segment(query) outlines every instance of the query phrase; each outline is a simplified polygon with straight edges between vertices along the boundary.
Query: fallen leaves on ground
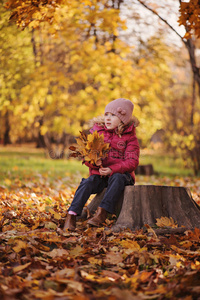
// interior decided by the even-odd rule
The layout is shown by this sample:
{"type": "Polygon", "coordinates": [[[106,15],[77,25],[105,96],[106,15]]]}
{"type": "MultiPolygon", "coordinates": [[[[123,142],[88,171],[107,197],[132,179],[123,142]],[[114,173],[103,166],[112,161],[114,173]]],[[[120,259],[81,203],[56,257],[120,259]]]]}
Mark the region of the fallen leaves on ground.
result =
{"type": "MultiPolygon", "coordinates": [[[[107,222],[107,228],[98,228],[88,227],[87,222],[78,221],[76,232],[62,231],[67,209],[74,195],[74,188],[63,184],[61,180],[50,184],[47,178],[39,181],[34,180],[24,183],[19,181],[9,184],[9,189],[5,186],[1,186],[0,194],[0,295],[2,300],[15,299],[27,300],[38,299],[50,300],[54,299],[59,300],[77,299],[81,300],[104,299],[114,300],[169,299],[198,299],[200,292],[200,229],[188,230],[181,234],[172,234],[156,235],[150,226],[147,231],[139,230],[133,232],[126,230],[116,234],[109,229],[113,222],[107,222]]],[[[181,185],[189,187],[190,181],[192,194],[199,201],[199,183],[193,179],[185,180],[181,185]]],[[[172,227],[177,226],[172,219],[157,219],[157,226],[172,227]]],[[[160,184],[172,185],[178,185],[178,181],[170,182],[170,178],[160,179],[160,184]]],[[[151,177],[151,183],[158,184],[159,178],[151,177]]],[[[111,220],[115,221],[114,215],[111,220]]]]}

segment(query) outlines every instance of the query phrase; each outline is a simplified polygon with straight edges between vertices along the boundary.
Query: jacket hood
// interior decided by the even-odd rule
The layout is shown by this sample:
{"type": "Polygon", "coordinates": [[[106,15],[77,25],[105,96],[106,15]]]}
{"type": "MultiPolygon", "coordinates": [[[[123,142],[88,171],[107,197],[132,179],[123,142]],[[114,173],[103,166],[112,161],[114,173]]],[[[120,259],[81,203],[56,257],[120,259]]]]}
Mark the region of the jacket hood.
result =
{"type": "MultiPolygon", "coordinates": [[[[97,117],[96,117],[92,119],[88,122],[89,128],[92,128],[95,124],[98,127],[103,127],[103,128],[105,127],[104,116],[102,115],[97,117]]],[[[125,129],[125,133],[129,127],[137,127],[139,124],[140,123],[138,119],[134,116],[132,116],[130,123],[129,123],[127,128],[125,129]]]]}
{"type": "MultiPolygon", "coordinates": [[[[91,127],[90,131],[91,133],[95,131],[96,130],[98,131],[96,132],[102,131],[109,132],[113,132],[116,130],[114,129],[107,129],[104,122],[102,123],[93,123],[95,124],[91,127]]],[[[123,131],[123,134],[130,133],[136,134],[135,133],[135,125],[133,121],[132,123],[126,126],[123,131]]],[[[118,135],[121,137],[121,134],[118,135]]]]}

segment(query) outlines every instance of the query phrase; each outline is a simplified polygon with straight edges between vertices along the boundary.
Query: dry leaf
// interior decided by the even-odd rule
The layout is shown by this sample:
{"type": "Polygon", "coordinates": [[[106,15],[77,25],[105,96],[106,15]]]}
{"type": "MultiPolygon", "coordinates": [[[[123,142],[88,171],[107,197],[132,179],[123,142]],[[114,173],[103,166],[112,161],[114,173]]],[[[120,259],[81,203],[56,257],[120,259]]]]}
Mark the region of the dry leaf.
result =
{"type": "Polygon", "coordinates": [[[48,252],[48,256],[49,256],[53,258],[67,256],[69,255],[69,252],[67,250],[63,249],[54,249],[50,252],[48,252]]]}
{"type": "Polygon", "coordinates": [[[13,268],[13,273],[16,273],[25,269],[32,263],[30,262],[23,265],[20,265],[16,267],[13,268]]]}
{"type": "Polygon", "coordinates": [[[138,251],[140,250],[140,246],[136,241],[126,240],[122,240],[120,243],[123,247],[128,249],[132,251],[132,252],[134,251],[138,251]]]}
{"type": "Polygon", "coordinates": [[[75,257],[77,257],[83,255],[84,251],[84,250],[81,246],[77,245],[75,248],[69,251],[70,256],[75,257]]]}
{"type": "Polygon", "coordinates": [[[13,250],[18,253],[23,249],[26,249],[27,247],[27,243],[24,242],[20,240],[18,240],[17,243],[17,245],[13,247],[13,250]]]}
{"type": "Polygon", "coordinates": [[[172,217],[168,218],[169,217],[161,217],[159,220],[157,217],[156,221],[157,219],[156,225],[159,227],[170,227],[174,228],[178,227],[177,222],[176,224],[172,217]]]}
{"type": "Polygon", "coordinates": [[[109,252],[108,254],[107,252],[105,259],[104,258],[104,263],[109,264],[115,265],[121,263],[123,260],[122,254],[121,253],[109,252]]]}
{"type": "Polygon", "coordinates": [[[102,263],[102,259],[93,257],[89,257],[88,260],[92,265],[101,265],[102,263]]]}
{"type": "Polygon", "coordinates": [[[57,225],[53,222],[46,222],[45,224],[45,228],[50,229],[56,230],[57,229],[57,225]]]}
{"type": "Polygon", "coordinates": [[[54,218],[58,220],[62,219],[61,218],[60,214],[59,214],[56,212],[51,208],[50,207],[49,211],[52,215],[53,213],[54,218]]]}

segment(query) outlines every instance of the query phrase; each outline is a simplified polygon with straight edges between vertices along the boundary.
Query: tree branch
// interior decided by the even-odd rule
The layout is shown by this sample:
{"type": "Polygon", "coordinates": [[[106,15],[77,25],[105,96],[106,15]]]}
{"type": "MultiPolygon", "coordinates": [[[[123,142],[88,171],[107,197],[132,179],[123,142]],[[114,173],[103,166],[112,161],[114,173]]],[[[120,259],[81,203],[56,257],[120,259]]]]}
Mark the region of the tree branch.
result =
{"type": "Polygon", "coordinates": [[[169,27],[170,27],[170,29],[174,31],[179,38],[181,39],[184,44],[186,44],[186,40],[185,42],[183,38],[174,28],[175,27],[173,27],[163,18],[154,10],[147,5],[141,0],[136,0],[147,9],[157,16],[157,17],[169,27]]]}

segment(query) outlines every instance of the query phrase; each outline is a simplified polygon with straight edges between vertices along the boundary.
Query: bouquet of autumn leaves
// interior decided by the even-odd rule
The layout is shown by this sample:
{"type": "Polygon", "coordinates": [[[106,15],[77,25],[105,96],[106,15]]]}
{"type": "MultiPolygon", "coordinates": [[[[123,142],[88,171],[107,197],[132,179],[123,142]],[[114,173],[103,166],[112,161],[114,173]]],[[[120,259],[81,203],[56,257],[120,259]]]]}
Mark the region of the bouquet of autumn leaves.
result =
{"type": "Polygon", "coordinates": [[[108,151],[110,150],[110,146],[109,143],[105,143],[104,140],[104,136],[103,134],[99,135],[97,131],[95,131],[91,134],[87,134],[83,132],[80,132],[80,137],[76,138],[77,144],[77,146],[70,146],[69,149],[74,152],[69,156],[74,157],[81,157],[83,160],[83,162],[88,162],[94,165],[96,165],[100,166],[101,164],[101,160],[107,157],[108,151]]]}

